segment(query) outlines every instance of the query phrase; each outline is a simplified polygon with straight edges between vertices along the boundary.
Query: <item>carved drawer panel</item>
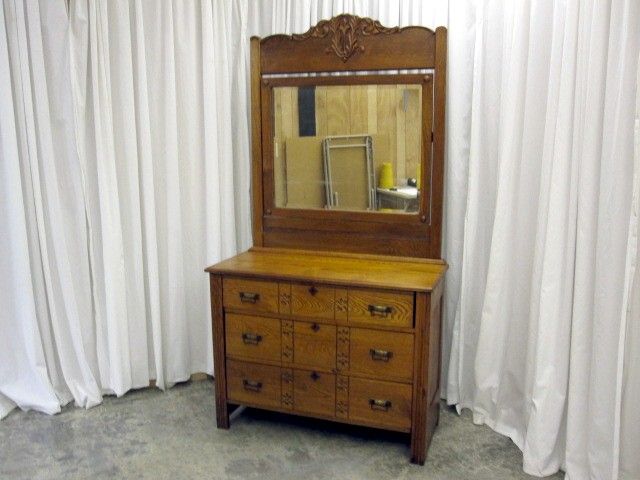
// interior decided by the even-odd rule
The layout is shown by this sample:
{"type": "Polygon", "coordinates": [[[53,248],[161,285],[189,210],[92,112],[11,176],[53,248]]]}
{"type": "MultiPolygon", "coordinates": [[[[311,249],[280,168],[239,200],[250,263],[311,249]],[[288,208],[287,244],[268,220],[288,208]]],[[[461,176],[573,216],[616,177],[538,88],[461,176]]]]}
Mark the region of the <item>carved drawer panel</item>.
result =
{"type": "Polygon", "coordinates": [[[291,314],[301,316],[308,316],[325,319],[334,319],[334,305],[335,289],[327,286],[311,284],[293,284],[291,287],[291,314]]]}
{"type": "Polygon", "coordinates": [[[325,373],[305,370],[294,370],[294,409],[299,412],[333,417],[335,415],[336,401],[336,378],[334,374],[325,373]]]}
{"type": "Polygon", "coordinates": [[[352,377],[349,380],[349,403],[348,408],[350,420],[403,431],[410,431],[411,422],[412,390],[411,385],[374,380],[368,380],[352,377]]]}
{"type": "Polygon", "coordinates": [[[348,293],[348,320],[350,324],[367,324],[394,327],[413,327],[413,317],[414,295],[413,293],[350,289],[348,293]]]}
{"type": "Polygon", "coordinates": [[[280,361],[281,355],[281,322],[277,319],[235,314],[230,314],[225,315],[225,338],[227,355],[258,360],[280,361]]]}
{"type": "Polygon", "coordinates": [[[351,374],[358,374],[401,381],[411,381],[413,373],[414,334],[356,328],[350,328],[349,360],[349,370],[351,374]]]}
{"type": "Polygon", "coordinates": [[[348,418],[349,400],[349,377],[342,375],[338,375],[336,379],[336,417],[345,419],[348,418]]]}
{"type": "Polygon", "coordinates": [[[294,350],[293,347],[294,323],[292,320],[281,320],[282,344],[282,354],[281,358],[283,363],[292,363],[293,361],[294,350]]]}
{"type": "Polygon", "coordinates": [[[266,407],[281,408],[281,369],[278,367],[262,365],[228,359],[226,363],[227,373],[227,389],[229,400],[241,404],[246,404],[266,407]]]}
{"type": "Polygon", "coordinates": [[[278,313],[279,306],[278,283],[274,282],[258,280],[252,280],[240,278],[225,278],[223,281],[223,304],[225,308],[232,308],[249,312],[265,312],[278,313]]]}
{"type": "Polygon", "coordinates": [[[281,400],[282,408],[289,410],[293,409],[294,400],[293,383],[294,378],[293,375],[293,370],[289,368],[281,368],[281,393],[282,391],[281,400]]]}
{"type": "Polygon", "coordinates": [[[335,368],[336,362],[336,326],[316,323],[302,322],[294,322],[294,336],[293,340],[294,356],[293,361],[295,365],[310,367],[327,368],[335,368]]]}
{"type": "Polygon", "coordinates": [[[339,326],[341,327],[337,327],[337,339],[336,346],[337,350],[336,361],[336,366],[338,371],[345,371],[349,369],[349,360],[350,338],[350,331],[349,327],[339,326]]]}

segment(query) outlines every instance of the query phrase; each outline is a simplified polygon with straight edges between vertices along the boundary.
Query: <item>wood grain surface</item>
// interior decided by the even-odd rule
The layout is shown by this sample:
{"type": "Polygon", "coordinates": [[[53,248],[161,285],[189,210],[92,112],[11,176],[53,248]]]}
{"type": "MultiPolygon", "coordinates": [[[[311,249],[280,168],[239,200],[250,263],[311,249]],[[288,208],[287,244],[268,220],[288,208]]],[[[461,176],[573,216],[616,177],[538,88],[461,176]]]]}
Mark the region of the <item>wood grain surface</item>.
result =
{"type": "Polygon", "coordinates": [[[326,285],[308,284],[293,284],[291,287],[291,314],[299,316],[309,316],[319,318],[334,319],[334,311],[335,289],[326,285]]]}
{"type": "Polygon", "coordinates": [[[350,328],[350,353],[349,372],[353,375],[361,374],[373,376],[383,379],[390,379],[400,381],[411,382],[413,375],[413,347],[414,338],[413,334],[393,332],[382,332],[374,330],[359,328],[350,328]],[[387,356],[380,352],[388,352],[387,356]],[[376,350],[372,355],[371,350],[376,350]]]}
{"type": "Polygon", "coordinates": [[[227,371],[228,397],[230,402],[236,402],[240,404],[249,403],[266,407],[281,407],[281,371],[280,367],[270,366],[227,359],[226,365],[227,371]]]}
{"type": "Polygon", "coordinates": [[[414,297],[413,293],[399,292],[389,292],[370,290],[349,289],[348,296],[348,320],[350,324],[369,324],[373,325],[377,324],[386,326],[403,327],[413,327],[413,307],[414,297]],[[377,312],[379,308],[384,308],[388,309],[388,313],[377,312]]]}
{"type": "Polygon", "coordinates": [[[223,283],[223,303],[225,308],[233,308],[249,312],[250,313],[269,312],[278,313],[279,307],[278,284],[270,281],[265,281],[237,278],[224,278],[223,283]],[[250,301],[251,296],[255,296],[255,301],[250,301]]]}
{"type": "Polygon", "coordinates": [[[395,427],[406,428],[411,425],[411,418],[412,390],[411,385],[393,383],[389,382],[351,377],[349,381],[349,419],[364,422],[370,422],[380,425],[386,425],[395,427]],[[373,401],[388,401],[391,405],[386,409],[373,407],[369,402],[373,401]]]}
{"type": "Polygon", "coordinates": [[[235,314],[227,314],[225,318],[225,338],[227,355],[249,359],[280,361],[281,357],[281,323],[279,319],[235,314]]]}
{"type": "Polygon", "coordinates": [[[336,360],[336,326],[316,323],[298,322],[294,322],[294,361],[295,365],[310,367],[322,367],[330,369],[335,368],[336,360]]]}
{"type": "MultiPolygon", "coordinates": [[[[326,252],[310,252],[282,249],[253,249],[206,268],[207,272],[248,277],[257,277],[286,280],[295,280],[346,286],[377,287],[383,289],[415,291],[431,291],[442,279],[447,267],[445,263],[440,261],[435,262],[398,260],[382,256],[372,255],[343,255],[326,252]]],[[[234,281],[230,284],[234,290],[228,295],[225,286],[225,300],[230,295],[234,297],[234,305],[243,306],[237,298],[240,284],[234,281]]],[[[277,304],[274,311],[278,311],[277,304]]]]}
{"type": "Polygon", "coordinates": [[[336,387],[335,382],[336,378],[334,374],[324,373],[320,373],[316,371],[294,369],[294,410],[304,413],[311,413],[331,416],[335,416],[335,401],[336,387]]]}

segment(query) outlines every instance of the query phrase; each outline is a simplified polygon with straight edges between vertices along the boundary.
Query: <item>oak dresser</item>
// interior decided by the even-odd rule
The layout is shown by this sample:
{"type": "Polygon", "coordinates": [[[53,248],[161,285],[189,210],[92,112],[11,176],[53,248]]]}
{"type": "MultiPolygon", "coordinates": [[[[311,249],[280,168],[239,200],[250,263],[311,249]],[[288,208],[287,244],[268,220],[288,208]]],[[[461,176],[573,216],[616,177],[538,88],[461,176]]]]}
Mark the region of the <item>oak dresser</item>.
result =
{"type": "Polygon", "coordinates": [[[446,264],[440,257],[444,160],[444,130],[446,30],[441,27],[434,31],[422,27],[388,28],[373,20],[344,14],[322,22],[303,34],[251,39],[253,249],[205,269],[209,273],[213,323],[216,415],[218,428],[230,428],[229,413],[239,405],[409,433],[412,461],[423,465],[428,445],[438,421],[441,337],[441,310],[446,264]],[[385,164],[385,189],[415,198],[401,209],[381,208],[375,197],[381,183],[377,174],[385,164]]]}

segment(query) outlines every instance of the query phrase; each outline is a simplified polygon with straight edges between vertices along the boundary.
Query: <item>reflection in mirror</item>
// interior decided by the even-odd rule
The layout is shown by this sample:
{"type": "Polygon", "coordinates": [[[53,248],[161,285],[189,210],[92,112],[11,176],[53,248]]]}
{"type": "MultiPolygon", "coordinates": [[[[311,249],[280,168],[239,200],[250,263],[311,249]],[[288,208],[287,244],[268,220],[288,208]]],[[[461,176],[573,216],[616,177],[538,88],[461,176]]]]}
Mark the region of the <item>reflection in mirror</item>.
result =
{"type": "Polygon", "coordinates": [[[274,159],[275,205],[280,208],[325,209],[403,213],[418,213],[421,152],[422,107],[421,86],[417,84],[312,86],[308,87],[274,87],[274,96],[274,159]]]}
{"type": "Polygon", "coordinates": [[[324,174],[327,208],[331,209],[354,210],[374,210],[376,206],[376,195],[375,176],[373,170],[373,144],[372,137],[368,135],[342,135],[340,136],[328,136],[323,140],[324,174]]]}

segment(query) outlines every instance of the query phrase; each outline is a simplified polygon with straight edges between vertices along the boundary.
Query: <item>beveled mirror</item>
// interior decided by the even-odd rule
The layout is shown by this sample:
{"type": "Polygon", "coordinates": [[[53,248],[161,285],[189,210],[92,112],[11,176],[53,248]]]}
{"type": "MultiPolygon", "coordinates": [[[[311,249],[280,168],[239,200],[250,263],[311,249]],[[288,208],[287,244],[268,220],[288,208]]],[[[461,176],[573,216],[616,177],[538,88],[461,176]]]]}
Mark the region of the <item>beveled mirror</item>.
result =
{"type": "Polygon", "coordinates": [[[348,15],[342,15],[320,23],[304,34],[271,36],[264,39],[252,38],[252,84],[254,243],[259,246],[337,250],[439,258],[442,215],[446,34],[444,29],[434,32],[423,27],[387,28],[374,20],[348,15]]]}
{"type": "Polygon", "coordinates": [[[408,83],[382,83],[386,78],[369,77],[367,83],[348,85],[326,85],[327,77],[316,80],[315,84],[300,86],[278,86],[273,88],[273,112],[274,116],[273,145],[275,196],[275,208],[323,209],[418,214],[422,152],[422,93],[432,96],[430,75],[403,75],[399,79],[408,83]]]}

